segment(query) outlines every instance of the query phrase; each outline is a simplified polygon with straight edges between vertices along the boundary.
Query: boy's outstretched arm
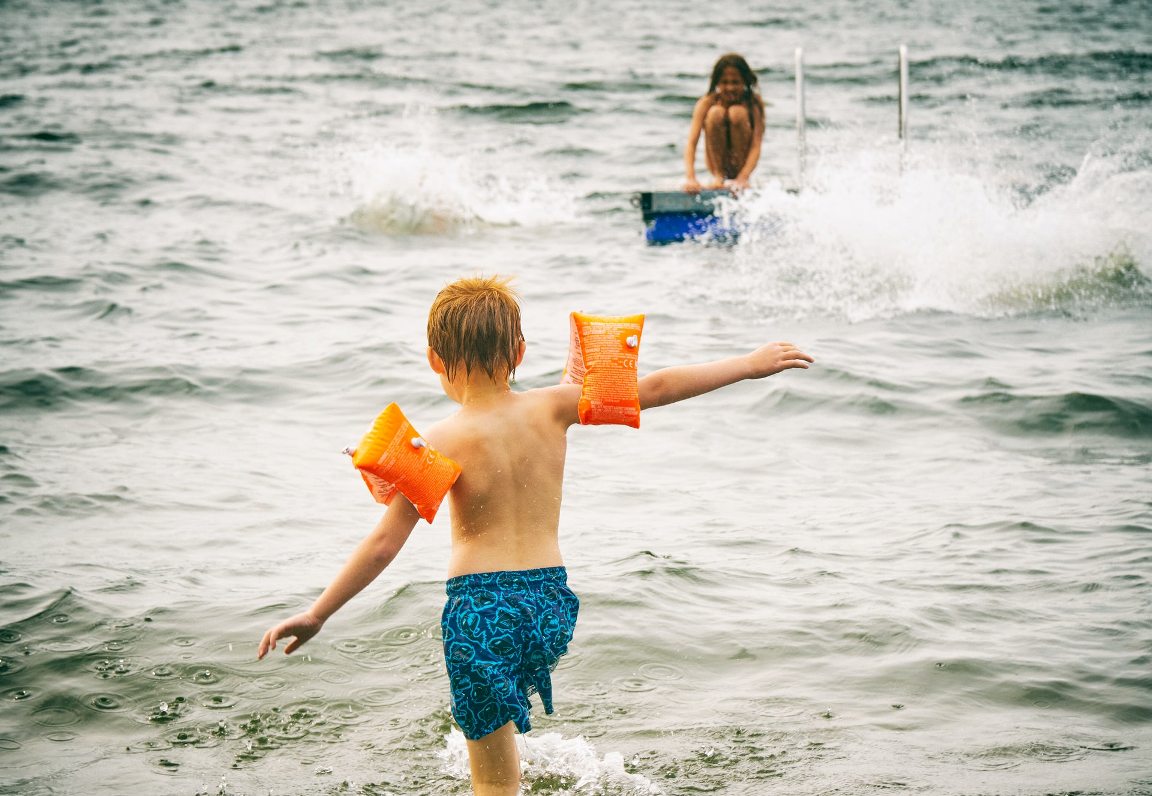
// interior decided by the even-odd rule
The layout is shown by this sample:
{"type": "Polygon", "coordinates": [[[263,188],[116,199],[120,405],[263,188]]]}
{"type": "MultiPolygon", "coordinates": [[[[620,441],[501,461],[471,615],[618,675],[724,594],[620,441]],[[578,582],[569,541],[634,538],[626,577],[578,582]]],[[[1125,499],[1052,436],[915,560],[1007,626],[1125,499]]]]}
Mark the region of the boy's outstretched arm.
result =
{"type": "Polygon", "coordinates": [[[638,380],[640,407],[644,409],[666,405],[697,396],[746,379],[758,379],[792,368],[805,368],[815,360],[786,342],[778,342],[765,345],[747,354],[706,363],[668,367],[646,375],[638,380]]]}
{"type": "Polygon", "coordinates": [[[336,577],[315,602],[311,608],[284,621],[267,631],[260,641],[257,654],[261,660],[269,650],[275,649],[278,639],[293,637],[285,648],[285,654],[290,654],[318,633],[328,618],[375,579],[394,559],[410,535],[420,515],[410,502],[401,496],[394,500],[372,532],[360,543],[336,577]]]}

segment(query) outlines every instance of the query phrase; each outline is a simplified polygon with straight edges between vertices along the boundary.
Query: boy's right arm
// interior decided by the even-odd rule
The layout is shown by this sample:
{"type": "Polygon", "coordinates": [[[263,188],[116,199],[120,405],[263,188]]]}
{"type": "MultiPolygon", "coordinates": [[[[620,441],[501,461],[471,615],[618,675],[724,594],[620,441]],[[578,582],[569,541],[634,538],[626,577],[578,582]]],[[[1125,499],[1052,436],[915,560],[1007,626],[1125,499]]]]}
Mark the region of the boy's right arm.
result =
{"type": "Polygon", "coordinates": [[[813,358],[797,349],[792,343],[780,342],[767,344],[748,354],[701,364],[674,366],[653,372],[638,380],[640,407],[645,409],[666,405],[704,394],[746,379],[758,379],[792,368],[807,368],[813,358]]]}
{"type": "Polygon", "coordinates": [[[318,633],[327,619],[349,600],[365,588],[391,563],[407,540],[421,515],[406,498],[396,497],[372,532],[361,542],[333,581],[324,591],[309,610],[294,616],[267,631],[261,639],[258,649],[258,659],[262,659],[269,650],[276,648],[276,642],[282,638],[294,638],[285,648],[285,654],[290,654],[318,633]]]}

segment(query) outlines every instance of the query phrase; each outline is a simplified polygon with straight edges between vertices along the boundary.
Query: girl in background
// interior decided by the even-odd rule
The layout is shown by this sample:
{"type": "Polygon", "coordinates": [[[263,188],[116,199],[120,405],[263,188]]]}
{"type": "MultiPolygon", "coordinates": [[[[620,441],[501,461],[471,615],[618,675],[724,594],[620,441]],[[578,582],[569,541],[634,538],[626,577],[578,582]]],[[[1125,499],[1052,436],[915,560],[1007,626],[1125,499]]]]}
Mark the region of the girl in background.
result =
{"type": "Polygon", "coordinates": [[[757,77],[743,57],[735,53],[729,53],[720,57],[713,68],[708,93],[698,100],[693,113],[685,155],[685,190],[694,193],[705,187],[711,189],[726,187],[736,192],[744,189],[759,160],[764,128],[764,103],[759,94],[757,77]],[[695,173],[696,151],[701,132],[704,132],[706,162],[714,181],[702,187],[695,173]]]}

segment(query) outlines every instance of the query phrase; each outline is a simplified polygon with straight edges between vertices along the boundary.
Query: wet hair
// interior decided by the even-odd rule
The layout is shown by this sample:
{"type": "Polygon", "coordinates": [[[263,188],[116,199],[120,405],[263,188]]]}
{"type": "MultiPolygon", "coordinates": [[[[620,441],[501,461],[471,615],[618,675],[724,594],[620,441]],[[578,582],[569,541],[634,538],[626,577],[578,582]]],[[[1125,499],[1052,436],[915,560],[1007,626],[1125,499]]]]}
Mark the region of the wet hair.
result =
{"type": "Polygon", "coordinates": [[[444,363],[447,377],[451,380],[462,365],[468,375],[475,369],[482,369],[492,379],[514,375],[520,343],[524,341],[517,293],[510,287],[510,278],[493,276],[461,279],[446,286],[437,295],[429,312],[427,327],[428,344],[444,363]]]}
{"type": "Polygon", "coordinates": [[[728,53],[721,56],[716,62],[713,68],[708,89],[708,95],[713,94],[726,68],[731,67],[736,69],[740,74],[745,86],[745,92],[742,102],[748,109],[750,116],[754,121],[763,120],[764,110],[764,104],[759,92],[757,76],[750,67],[744,57],[736,53],[728,53]]]}

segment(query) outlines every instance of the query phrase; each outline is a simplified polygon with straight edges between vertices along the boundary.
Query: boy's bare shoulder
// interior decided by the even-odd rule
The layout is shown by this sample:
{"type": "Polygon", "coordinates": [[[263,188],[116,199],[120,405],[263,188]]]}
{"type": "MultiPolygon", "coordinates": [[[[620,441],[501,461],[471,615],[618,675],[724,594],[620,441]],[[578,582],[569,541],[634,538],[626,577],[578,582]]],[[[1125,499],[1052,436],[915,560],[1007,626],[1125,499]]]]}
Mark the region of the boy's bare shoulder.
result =
{"type": "Polygon", "coordinates": [[[581,390],[581,386],[577,384],[563,383],[528,390],[521,394],[527,399],[538,403],[543,411],[547,411],[556,421],[568,426],[578,423],[578,402],[581,390]]]}
{"type": "Polygon", "coordinates": [[[459,410],[452,414],[434,423],[425,430],[424,436],[432,447],[445,452],[449,451],[456,443],[466,435],[467,425],[461,421],[459,410]]]}
{"type": "MultiPolygon", "coordinates": [[[[518,392],[514,394],[521,411],[538,416],[544,415],[550,420],[566,427],[578,423],[578,403],[581,387],[575,384],[558,384],[518,392]]],[[[483,415],[467,414],[458,410],[428,427],[424,436],[433,447],[448,452],[461,445],[466,445],[473,436],[484,431],[484,420],[483,415]]]]}

